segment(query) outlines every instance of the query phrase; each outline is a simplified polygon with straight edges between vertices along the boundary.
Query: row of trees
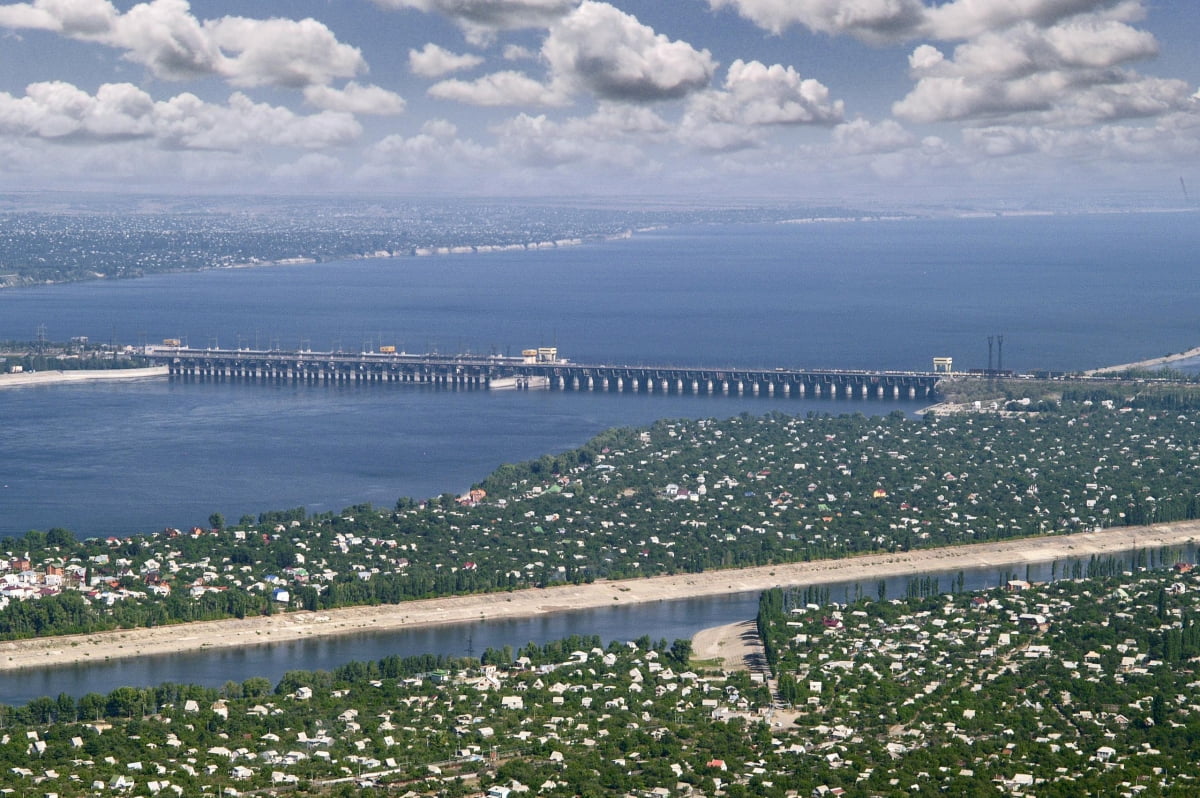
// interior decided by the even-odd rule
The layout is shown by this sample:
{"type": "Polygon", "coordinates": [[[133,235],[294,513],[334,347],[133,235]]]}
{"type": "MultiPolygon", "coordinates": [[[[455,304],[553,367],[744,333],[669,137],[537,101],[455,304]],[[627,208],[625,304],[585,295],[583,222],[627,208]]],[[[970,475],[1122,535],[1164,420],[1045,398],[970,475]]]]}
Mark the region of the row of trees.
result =
{"type": "MultiPolygon", "coordinates": [[[[388,511],[365,506],[309,517],[301,507],[243,519],[231,529],[220,516],[212,519],[217,534],[136,536],[112,542],[78,541],[66,530],[28,533],[11,550],[28,550],[35,562],[78,560],[88,565],[88,577],[102,576],[132,590],[144,590],[143,572],[151,559],[195,564],[173,576],[175,590],[166,598],[125,599],[106,607],[60,596],[13,604],[0,615],[0,636],[10,638],[260,614],[278,610],[262,580],[302,564],[312,578],[290,580],[291,606],[312,610],[398,602],[418,598],[779,563],[1125,524],[1157,523],[1200,517],[1200,475],[1192,465],[1200,452],[1188,416],[1162,407],[1119,412],[1091,403],[1032,418],[965,417],[920,424],[895,413],[885,417],[744,416],[724,421],[663,421],[645,430],[611,429],[576,451],[500,468],[483,483],[488,498],[478,507],[460,507],[451,500],[422,504],[404,500],[388,511]],[[198,578],[219,589],[194,599],[182,588],[198,578]],[[672,483],[693,491],[695,502],[663,494],[672,483]]],[[[940,590],[942,586],[918,581],[909,586],[918,596],[940,590]]]]}

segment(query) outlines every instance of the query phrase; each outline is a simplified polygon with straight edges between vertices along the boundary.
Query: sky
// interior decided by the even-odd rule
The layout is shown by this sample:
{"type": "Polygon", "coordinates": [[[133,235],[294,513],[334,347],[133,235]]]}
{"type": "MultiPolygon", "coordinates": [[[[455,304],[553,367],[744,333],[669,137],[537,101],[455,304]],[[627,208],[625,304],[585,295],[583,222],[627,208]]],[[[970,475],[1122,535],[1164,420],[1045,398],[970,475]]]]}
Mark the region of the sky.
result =
{"type": "Polygon", "coordinates": [[[1022,208],[1041,203],[1182,205],[1200,195],[1200,7],[1196,0],[415,0],[150,0],[34,0],[0,4],[0,190],[76,189],[142,192],[662,197],[720,203],[760,197],[807,203],[951,204],[1022,208]]]}

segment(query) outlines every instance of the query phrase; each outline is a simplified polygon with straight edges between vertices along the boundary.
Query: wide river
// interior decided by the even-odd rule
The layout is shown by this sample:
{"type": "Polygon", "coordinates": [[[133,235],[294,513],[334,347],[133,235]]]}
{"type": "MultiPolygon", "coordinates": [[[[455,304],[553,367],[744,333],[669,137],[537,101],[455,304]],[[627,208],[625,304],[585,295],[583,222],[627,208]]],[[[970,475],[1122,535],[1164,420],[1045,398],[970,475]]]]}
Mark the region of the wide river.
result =
{"type": "MultiPolygon", "coordinates": [[[[929,369],[933,356],[952,356],[959,368],[987,366],[987,336],[1003,335],[1003,366],[1016,369],[1077,369],[1164,355],[1200,344],[1195,314],[1200,292],[1193,275],[1200,234],[1196,212],[701,227],[640,233],[629,239],[542,251],[355,261],[161,276],[0,292],[0,339],[32,340],[41,328],[52,341],[79,335],[134,344],[178,337],[193,346],[243,346],[356,350],[388,343],[406,351],[513,352],[530,345],[555,345],[573,361],[829,368],[929,369]]],[[[717,416],[782,409],[797,413],[917,411],[916,402],[430,390],[407,386],[177,384],[157,381],[0,389],[0,537],[62,525],[81,536],[117,535],[202,524],[215,511],[229,518],[304,505],[311,513],[463,490],[498,465],[577,446],[608,426],[645,424],[658,418],[717,416]]],[[[609,630],[672,638],[725,618],[744,618],[751,602],[724,609],[687,605],[682,626],[668,616],[613,619],[609,630]]],[[[534,627],[473,631],[473,648],[547,638],[534,627]]],[[[119,665],[128,681],[203,678],[206,659],[136,674],[119,665]]],[[[7,698],[67,690],[56,682],[20,689],[6,676],[7,698]]],[[[384,649],[318,643],[347,657],[374,657],[384,649]]],[[[246,657],[249,671],[266,664],[247,652],[219,656],[215,673],[228,672],[228,658],[246,657]]],[[[319,667],[317,652],[297,648],[287,661],[319,667]]],[[[463,640],[413,644],[463,654],[463,640]]],[[[549,638],[584,627],[573,623],[545,631],[549,638]]]]}

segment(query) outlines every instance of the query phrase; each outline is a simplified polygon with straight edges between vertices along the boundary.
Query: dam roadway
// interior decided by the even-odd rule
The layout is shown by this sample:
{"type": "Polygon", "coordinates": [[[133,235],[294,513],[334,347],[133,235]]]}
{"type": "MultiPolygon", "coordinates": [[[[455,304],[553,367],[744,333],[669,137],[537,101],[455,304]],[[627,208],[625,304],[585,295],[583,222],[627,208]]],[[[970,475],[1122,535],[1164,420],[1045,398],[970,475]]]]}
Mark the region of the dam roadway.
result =
{"type": "Polygon", "coordinates": [[[933,398],[937,381],[946,374],[932,372],[817,369],[667,366],[576,363],[558,358],[555,349],[530,350],[524,357],[367,352],[361,353],[233,349],[195,349],[179,346],[147,346],[142,354],[151,362],[168,367],[171,379],[212,381],[339,383],[411,383],[463,389],[545,389],[571,391],[782,396],[824,398],[898,399],[933,398]]]}

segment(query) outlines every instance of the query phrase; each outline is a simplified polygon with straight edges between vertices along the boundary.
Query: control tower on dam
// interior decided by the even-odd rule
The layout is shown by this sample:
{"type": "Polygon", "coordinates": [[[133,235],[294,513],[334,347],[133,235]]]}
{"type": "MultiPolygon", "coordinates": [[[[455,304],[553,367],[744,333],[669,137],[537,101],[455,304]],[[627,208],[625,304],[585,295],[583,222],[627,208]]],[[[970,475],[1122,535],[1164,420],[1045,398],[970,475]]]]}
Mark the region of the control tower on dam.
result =
{"type": "Polygon", "coordinates": [[[468,389],[545,388],[549,390],[669,394],[748,395],[827,398],[890,399],[933,398],[938,379],[946,374],[941,372],[787,369],[757,369],[734,367],[690,367],[575,363],[559,357],[555,347],[524,350],[520,357],[471,355],[409,354],[384,346],[378,351],[361,353],[263,350],[191,349],[169,339],[161,346],[147,346],[143,353],[148,360],[167,367],[172,378],[182,380],[224,380],[254,382],[360,383],[410,383],[468,389]]]}

